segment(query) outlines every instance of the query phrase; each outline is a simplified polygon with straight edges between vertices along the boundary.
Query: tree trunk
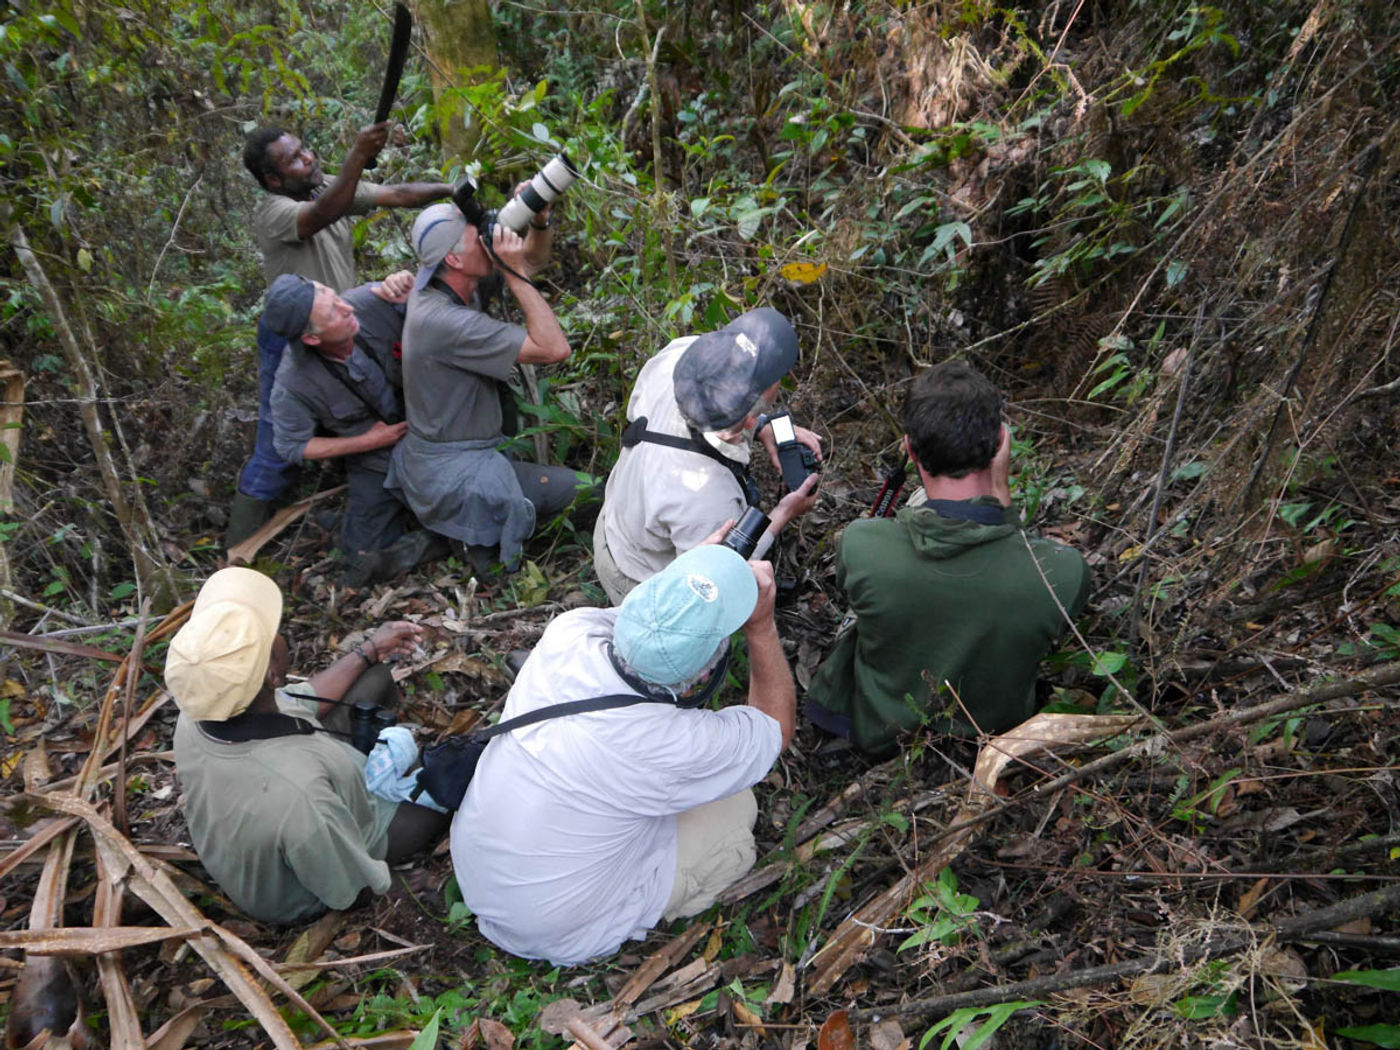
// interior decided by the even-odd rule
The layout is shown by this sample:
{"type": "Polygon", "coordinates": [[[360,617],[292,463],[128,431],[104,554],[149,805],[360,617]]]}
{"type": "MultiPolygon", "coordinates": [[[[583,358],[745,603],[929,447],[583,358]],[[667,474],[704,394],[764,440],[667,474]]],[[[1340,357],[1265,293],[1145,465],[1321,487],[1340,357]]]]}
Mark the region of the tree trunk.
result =
{"type": "Polygon", "coordinates": [[[449,158],[466,161],[472,155],[480,135],[480,116],[468,107],[458,90],[477,79],[476,71],[484,67],[494,70],[499,63],[489,2],[485,0],[415,0],[415,16],[423,28],[423,43],[429,59],[430,79],[439,116],[439,126],[445,152],[449,158]]]}
{"type": "Polygon", "coordinates": [[[91,444],[106,494],[129,546],[138,580],[145,594],[151,596],[154,607],[163,608],[173,601],[177,591],[175,573],[163,556],[156,528],[142,499],[129,500],[125,493],[97,405],[98,387],[90,358],[75,336],[62,303],[18,222],[9,227],[9,239],[31,283],[38,292],[50,315],[56,336],[70,367],[76,386],[80,413],[91,444]]]}

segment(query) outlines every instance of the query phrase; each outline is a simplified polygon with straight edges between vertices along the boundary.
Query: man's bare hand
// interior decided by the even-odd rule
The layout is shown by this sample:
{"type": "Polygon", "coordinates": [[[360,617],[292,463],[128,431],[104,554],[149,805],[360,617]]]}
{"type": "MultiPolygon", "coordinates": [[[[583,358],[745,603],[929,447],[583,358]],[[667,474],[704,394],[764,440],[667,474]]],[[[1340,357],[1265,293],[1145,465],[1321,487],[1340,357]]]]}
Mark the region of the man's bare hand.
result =
{"type": "Polygon", "coordinates": [[[372,655],[380,662],[394,657],[411,655],[415,647],[423,637],[423,628],[416,624],[405,621],[393,621],[380,626],[370,638],[368,643],[373,649],[372,655]]]}
{"type": "Polygon", "coordinates": [[[359,160],[362,165],[375,158],[386,144],[391,127],[391,121],[385,121],[380,123],[366,126],[357,133],[355,142],[350,152],[350,157],[359,160]]]}
{"type": "Polygon", "coordinates": [[[735,523],[735,519],[727,519],[716,531],[712,533],[703,540],[696,546],[709,545],[715,545],[721,543],[735,523]]]}
{"type": "MultiPolygon", "coordinates": [[[[773,429],[770,425],[764,427],[759,433],[758,438],[767,451],[771,462],[775,470],[781,472],[781,464],[776,439],[773,434],[773,429]]],[[[818,461],[822,462],[821,438],[814,432],[806,428],[794,425],[794,439],[812,450],[818,461]]]]}
{"type": "Polygon", "coordinates": [[[373,442],[368,448],[375,449],[392,446],[404,437],[407,431],[407,421],[389,424],[381,420],[375,422],[366,434],[373,442]]]}
{"type": "Polygon", "coordinates": [[[821,437],[809,429],[794,425],[794,434],[797,441],[812,450],[819,463],[823,458],[821,446],[821,437]]]}
{"type": "Polygon", "coordinates": [[[770,519],[775,531],[784,527],[796,518],[808,513],[816,504],[819,497],[818,488],[820,476],[814,473],[808,476],[799,489],[788,493],[779,501],[770,515],[770,519]]]}
{"type": "Polygon", "coordinates": [[[407,270],[400,270],[389,275],[371,287],[371,291],[378,297],[387,302],[396,304],[405,303],[412,289],[415,274],[407,270]]]}
{"type": "Polygon", "coordinates": [[[775,628],[773,619],[776,599],[776,586],[773,567],[769,561],[751,561],[747,563],[755,578],[758,587],[757,604],[742,628],[746,634],[766,628],[775,628]]]}
{"type": "Polygon", "coordinates": [[[493,229],[492,249],[494,254],[503,265],[519,274],[528,278],[530,274],[530,265],[526,255],[525,241],[522,237],[504,226],[497,224],[493,229]]]}

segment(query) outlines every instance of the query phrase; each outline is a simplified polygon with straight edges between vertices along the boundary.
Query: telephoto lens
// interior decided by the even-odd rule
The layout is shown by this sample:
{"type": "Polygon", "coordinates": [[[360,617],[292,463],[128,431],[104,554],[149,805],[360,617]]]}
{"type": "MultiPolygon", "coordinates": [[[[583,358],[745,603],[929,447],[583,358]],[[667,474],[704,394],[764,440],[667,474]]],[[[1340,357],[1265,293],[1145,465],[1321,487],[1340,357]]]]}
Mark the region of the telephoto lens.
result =
{"type": "Polygon", "coordinates": [[[759,541],[769,527],[770,519],[759,507],[750,506],[721,542],[722,546],[730,548],[747,560],[752,556],[759,541]]]}
{"type": "Polygon", "coordinates": [[[536,174],[522,190],[501,208],[496,218],[499,223],[519,234],[524,235],[533,218],[570,187],[579,175],[577,168],[564,153],[560,153],[549,161],[540,172],[536,174]]]}

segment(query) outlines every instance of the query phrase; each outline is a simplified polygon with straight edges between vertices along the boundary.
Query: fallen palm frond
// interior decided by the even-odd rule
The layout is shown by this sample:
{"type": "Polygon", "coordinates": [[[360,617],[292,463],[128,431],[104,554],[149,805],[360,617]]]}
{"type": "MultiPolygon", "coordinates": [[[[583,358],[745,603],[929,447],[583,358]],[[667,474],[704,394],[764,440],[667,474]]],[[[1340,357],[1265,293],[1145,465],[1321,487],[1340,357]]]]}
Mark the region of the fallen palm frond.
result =
{"type": "Polygon", "coordinates": [[[810,995],[826,994],[849,968],[871,948],[892,919],[902,911],[922,886],[964,850],[976,829],[976,818],[994,805],[996,780],[1013,759],[1024,759],[1055,747],[1076,747],[1095,739],[1103,739],[1119,734],[1138,721],[1136,716],[1086,716],[1039,714],[1004,734],[992,738],[981,748],[967,802],[952,823],[951,828],[910,872],[840,924],[826,944],[812,957],[813,974],[807,985],[810,995]]]}

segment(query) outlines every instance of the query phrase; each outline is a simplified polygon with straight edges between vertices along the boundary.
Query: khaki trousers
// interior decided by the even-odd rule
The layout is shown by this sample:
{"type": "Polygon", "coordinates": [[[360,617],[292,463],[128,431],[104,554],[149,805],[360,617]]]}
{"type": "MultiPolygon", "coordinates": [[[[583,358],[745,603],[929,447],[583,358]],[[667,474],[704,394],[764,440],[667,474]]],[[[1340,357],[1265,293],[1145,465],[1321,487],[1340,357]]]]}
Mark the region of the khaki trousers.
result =
{"type": "Polygon", "coordinates": [[[613,606],[619,606],[628,593],[641,582],[626,575],[619,569],[608,548],[605,540],[601,516],[594,529],[594,569],[613,606]]]}
{"type": "Polygon", "coordinates": [[[757,818],[757,803],[751,788],[677,815],[677,867],[674,886],[662,917],[666,921],[696,915],[711,906],[718,895],[752,868],[757,857],[752,828],[757,818]]]}

